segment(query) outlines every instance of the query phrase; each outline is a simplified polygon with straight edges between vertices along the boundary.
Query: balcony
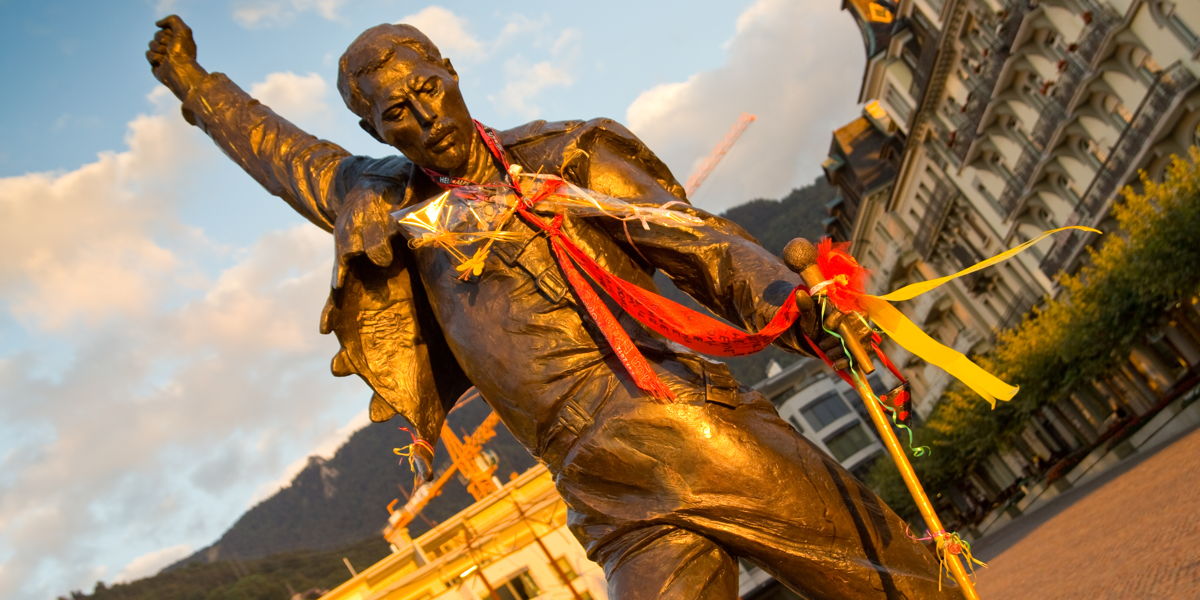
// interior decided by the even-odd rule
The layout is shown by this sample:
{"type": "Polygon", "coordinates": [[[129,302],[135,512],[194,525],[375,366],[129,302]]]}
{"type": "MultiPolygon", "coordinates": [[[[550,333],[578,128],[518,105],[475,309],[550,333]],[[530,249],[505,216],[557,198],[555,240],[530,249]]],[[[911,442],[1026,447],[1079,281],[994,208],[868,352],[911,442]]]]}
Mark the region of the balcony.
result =
{"type": "MultiPolygon", "coordinates": [[[[920,90],[922,96],[928,91],[931,78],[935,77],[934,68],[938,52],[938,45],[936,41],[941,34],[917,11],[916,26],[922,30],[918,37],[922,41],[920,56],[916,59],[913,90],[920,90]]],[[[924,101],[923,97],[918,99],[918,106],[924,101]]]]}
{"type": "Polygon", "coordinates": [[[1032,142],[1038,148],[1044,150],[1052,137],[1059,127],[1065,124],[1066,116],[1064,105],[1061,101],[1053,100],[1047,102],[1031,132],[1032,142]]]}
{"type": "Polygon", "coordinates": [[[1063,106],[1069,106],[1071,99],[1077,91],[1080,83],[1092,70],[1090,60],[1098,54],[1100,48],[1108,34],[1121,18],[1104,7],[1097,7],[1092,11],[1093,17],[1091,23],[1087,25],[1076,43],[1076,48],[1067,55],[1065,69],[1057,83],[1052,97],[1063,106]]]}
{"type": "Polygon", "coordinates": [[[998,202],[1004,215],[1010,218],[1019,206],[1021,200],[1029,188],[1034,171],[1041,157],[1042,153],[1028,146],[1023,152],[1019,161],[998,202]]]}
{"type": "Polygon", "coordinates": [[[987,106],[992,100],[996,83],[1005,64],[1011,55],[1012,46],[1023,19],[1030,9],[1027,3],[1022,0],[1006,2],[1007,15],[998,27],[995,37],[988,46],[988,55],[978,77],[974,77],[966,82],[972,92],[963,110],[968,127],[961,129],[956,142],[955,153],[960,164],[965,160],[971,147],[978,137],[978,129],[987,106]]]}
{"type": "Polygon", "coordinates": [[[1178,96],[1196,83],[1194,76],[1180,62],[1162,72],[1146,95],[1134,116],[1119,138],[1084,196],[1082,203],[1089,217],[1096,217],[1110,198],[1115,194],[1119,185],[1123,183],[1134,166],[1133,162],[1150,141],[1149,137],[1157,126],[1161,125],[1164,117],[1178,96]]]}
{"type": "Polygon", "coordinates": [[[1020,185],[1017,189],[1011,186],[1006,188],[1000,200],[1001,208],[1011,217],[1013,212],[1019,208],[1021,201],[1028,193],[1036,173],[1049,156],[1049,146],[1059,130],[1068,124],[1067,110],[1081,83],[1093,71],[1089,60],[1098,53],[1100,47],[1119,18],[1109,10],[1091,1],[1083,3],[1093,15],[1092,20],[1081,33],[1074,50],[1065,55],[1062,72],[1048,99],[1040,104],[1041,113],[1031,132],[1030,141],[1033,148],[1026,147],[1014,174],[1020,185]]]}
{"type": "Polygon", "coordinates": [[[1027,290],[1014,299],[1006,314],[997,324],[996,329],[1000,331],[1011,329],[1022,322],[1031,309],[1041,299],[1041,295],[1027,290]]]}
{"type": "MultiPolygon", "coordinates": [[[[1130,122],[1123,131],[1069,220],[1068,225],[1084,222],[1093,223],[1099,220],[1112,197],[1133,173],[1142,154],[1153,141],[1154,130],[1164,124],[1164,118],[1174,103],[1198,83],[1196,79],[1180,62],[1162,72],[1145,96],[1130,122]]],[[[1078,231],[1058,238],[1041,265],[1042,272],[1053,277],[1076,256],[1085,238],[1078,231]]]]}
{"type": "MultiPolygon", "coordinates": [[[[1056,237],[1054,244],[1041,262],[1039,267],[1046,276],[1053,279],[1066,265],[1068,259],[1074,255],[1081,242],[1083,232],[1075,231],[1066,231],[1056,237]]],[[[1066,226],[1078,224],[1078,210],[1063,224],[1066,226]]]]}
{"type": "Polygon", "coordinates": [[[914,233],[914,248],[922,260],[927,260],[934,248],[943,226],[952,206],[955,193],[951,185],[943,181],[939,181],[933,193],[926,211],[914,233]]]}

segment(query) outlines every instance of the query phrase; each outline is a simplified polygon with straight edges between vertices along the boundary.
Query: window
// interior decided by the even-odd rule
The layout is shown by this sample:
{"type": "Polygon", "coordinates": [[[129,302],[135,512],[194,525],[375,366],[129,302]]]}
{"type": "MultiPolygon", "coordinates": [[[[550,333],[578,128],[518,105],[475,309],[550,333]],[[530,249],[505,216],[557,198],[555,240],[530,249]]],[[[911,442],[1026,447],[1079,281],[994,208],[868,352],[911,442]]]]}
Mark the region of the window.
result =
{"type": "Polygon", "coordinates": [[[885,100],[891,107],[897,111],[897,115],[902,123],[908,123],[912,112],[912,107],[899,91],[889,85],[886,90],[885,95],[885,100]]]}
{"type": "Polygon", "coordinates": [[[798,432],[802,434],[804,433],[804,428],[801,422],[796,415],[792,415],[788,417],[788,420],[796,430],[798,432]]]}
{"type": "Polygon", "coordinates": [[[882,389],[883,384],[881,379],[877,372],[868,377],[868,383],[872,388],[872,389],[877,391],[882,389]]]}
{"type": "Polygon", "coordinates": [[[862,426],[861,423],[855,422],[852,426],[841,431],[826,439],[825,444],[836,460],[843,461],[872,444],[872,439],[862,426]]]}
{"type": "Polygon", "coordinates": [[[501,600],[529,600],[540,594],[540,591],[527,570],[519,573],[505,582],[495,586],[495,592],[497,597],[501,600]]]}
{"type": "Polygon", "coordinates": [[[794,387],[789,387],[784,390],[775,394],[770,397],[770,402],[776,406],[781,406],[783,402],[796,392],[794,387]]]}
{"type": "Polygon", "coordinates": [[[865,482],[868,475],[876,462],[880,459],[880,455],[876,453],[876,455],[867,459],[862,461],[852,469],[850,469],[851,473],[860,481],[865,482]]]}
{"type": "Polygon", "coordinates": [[[801,412],[815,430],[819,430],[832,423],[850,412],[849,406],[833,391],[820,397],[815,401],[804,407],[801,412]]]}
{"type": "Polygon", "coordinates": [[[567,581],[572,581],[578,577],[577,574],[567,560],[565,556],[560,556],[554,560],[554,563],[557,567],[559,572],[563,574],[567,581]]]}

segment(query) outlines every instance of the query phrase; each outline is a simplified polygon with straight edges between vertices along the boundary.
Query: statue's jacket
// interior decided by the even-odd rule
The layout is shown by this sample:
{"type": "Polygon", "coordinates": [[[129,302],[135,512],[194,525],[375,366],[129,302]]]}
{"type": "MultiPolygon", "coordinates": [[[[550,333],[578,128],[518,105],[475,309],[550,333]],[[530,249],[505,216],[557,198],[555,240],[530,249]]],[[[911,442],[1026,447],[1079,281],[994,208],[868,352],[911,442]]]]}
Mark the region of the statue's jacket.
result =
{"type": "MultiPolygon", "coordinates": [[[[335,333],[342,347],[331,363],[335,375],[358,374],[374,390],[369,415],[377,422],[402,414],[423,439],[436,439],[449,408],[471,384],[477,385],[519,440],[540,458],[538,445],[564,398],[603,394],[605,385],[632,385],[554,263],[546,236],[518,221],[512,227],[525,235],[519,242],[496,243],[483,274],[492,287],[457,280],[456,273],[438,249],[410,250],[389,212],[421,202],[433,187],[424,174],[404,157],[372,158],[352,155],[338,145],[310,136],[253,99],[223,75],[214,72],[192,89],[182,105],[185,118],[208,133],[222,150],[265,187],[313,223],[335,235],[336,255],[331,292],[321,318],[322,333],[335,333]],[[361,238],[372,229],[390,241],[391,261],[368,258],[361,238]]],[[[669,206],[704,220],[703,226],[649,226],[604,216],[567,218],[562,231],[613,274],[653,291],[654,269],[662,270],[675,285],[728,321],[752,331],[764,326],[799,279],[735,224],[688,205],[682,188],[663,163],[624,127],[606,118],[589,121],[535,122],[497,133],[511,161],[531,172],[554,173],[581,187],[637,204],[669,206]]],[[[704,359],[644,329],[613,305],[613,311],[664,381],[683,401],[738,402],[737,386],[724,364],[704,359]]],[[[799,352],[799,341],[789,331],[776,342],[799,352]]]]}

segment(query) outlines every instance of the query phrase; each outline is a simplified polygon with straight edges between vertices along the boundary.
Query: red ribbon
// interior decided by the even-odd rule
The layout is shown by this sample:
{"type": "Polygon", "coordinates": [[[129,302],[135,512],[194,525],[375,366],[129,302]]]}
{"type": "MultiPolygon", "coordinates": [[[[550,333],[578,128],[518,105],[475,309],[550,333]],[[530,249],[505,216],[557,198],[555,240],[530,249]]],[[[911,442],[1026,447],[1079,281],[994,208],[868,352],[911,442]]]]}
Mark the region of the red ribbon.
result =
{"type": "Polygon", "coordinates": [[[837,309],[844,313],[857,312],[861,313],[865,311],[858,298],[864,294],[868,273],[848,252],[850,244],[846,242],[833,243],[828,237],[817,243],[817,264],[822,274],[829,282],[824,292],[837,309]]]}
{"type": "MultiPolygon", "coordinates": [[[[598,285],[624,310],[645,326],[671,340],[702,353],[723,356],[746,355],[762,350],[792,325],[799,315],[794,291],[788,295],[769,323],[756,333],[747,333],[613,275],[580,248],[561,231],[562,214],[549,222],[532,211],[532,207],[540,200],[556,192],[563,184],[563,180],[549,179],[531,197],[525,199],[518,185],[511,186],[518,198],[517,212],[529,224],[547,233],[557,263],[591,318],[596,323],[615,354],[638,387],[658,399],[674,399],[673,395],[587,280],[589,278],[598,285]]],[[[490,151],[508,174],[510,167],[499,141],[492,132],[476,121],[476,127],[490,151]]],[[[435,181],[453,187],[448,178],[437,176],[435,181]]],[[[801,284],[796,290],[808,291],[801,284]]]]}

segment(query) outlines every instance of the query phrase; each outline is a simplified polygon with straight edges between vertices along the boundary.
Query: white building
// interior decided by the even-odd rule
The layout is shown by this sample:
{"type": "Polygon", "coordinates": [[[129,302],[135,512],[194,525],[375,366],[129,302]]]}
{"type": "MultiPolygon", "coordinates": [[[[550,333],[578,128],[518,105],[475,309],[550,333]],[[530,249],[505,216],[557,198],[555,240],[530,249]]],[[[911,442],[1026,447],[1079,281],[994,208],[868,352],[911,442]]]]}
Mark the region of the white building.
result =
{"type": "MultiPolygon", "coordinates": [[[[868,56],[859,97],[864,115],[836,131],[824,169],[841,196],[831,204],[827,232],[852,244],[851,252],[873,273],[872,292],[888,292],[908,283],[948,275],[1058,226],[1084,225],[1112,231],[1111,208],[1122,185],[1139,185],[1138,171],[1159,178],[1170,159],[1200,141],[1200,0],[843,0],[843,7],[859,26],[868,56]]],[[[1148,413],[1176,394],[1200,365],[1200,312],[1195,301],[1183,298],[1158,329],[1140,337],[1127,360],[1100,379],[1077,387],[1067,398],[1041,406],[1009,447],[964,476],[964,491],[954,501],[965,521],[991,509],[990,499],[1012,494],[1021,481],[1081,448],[1090,447],[1128,419],[1148,413]]],[[[997,330],[1017,325],[1032,306],[1058,293],[1057,274],[1076,271],[1088,258],[1084,249],[1099,236],[1072,232],[1043,243],[1002,264],[953,282],[900,307],[928,334],[967,355],[990,349],[997,330]]],[[[912,382],[915,412],[927,417],[951,379],[943,372],[896,349],[894,357],[912,382]]]]}

